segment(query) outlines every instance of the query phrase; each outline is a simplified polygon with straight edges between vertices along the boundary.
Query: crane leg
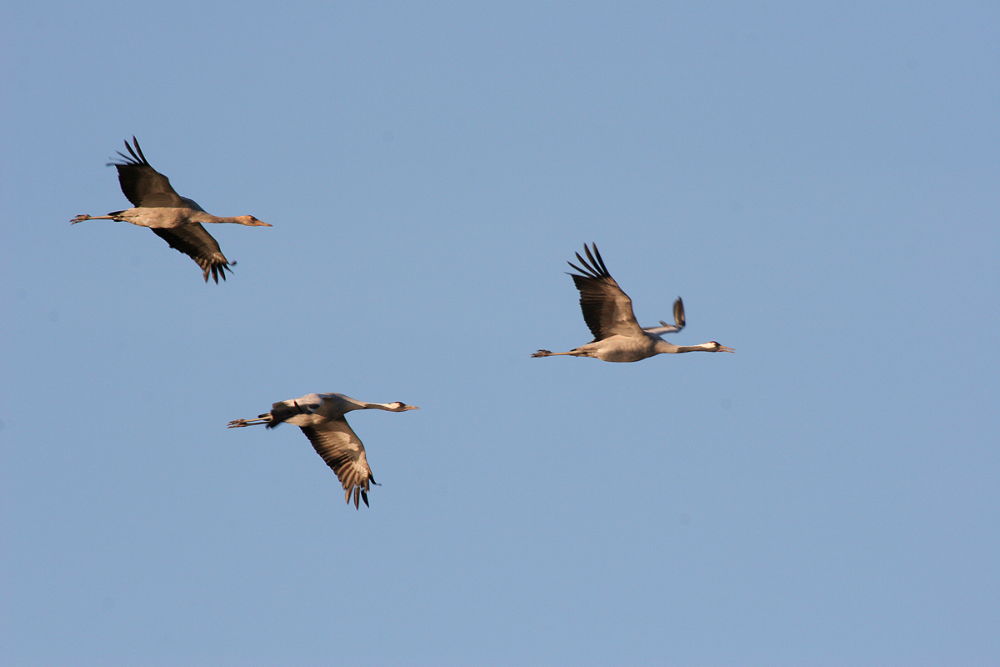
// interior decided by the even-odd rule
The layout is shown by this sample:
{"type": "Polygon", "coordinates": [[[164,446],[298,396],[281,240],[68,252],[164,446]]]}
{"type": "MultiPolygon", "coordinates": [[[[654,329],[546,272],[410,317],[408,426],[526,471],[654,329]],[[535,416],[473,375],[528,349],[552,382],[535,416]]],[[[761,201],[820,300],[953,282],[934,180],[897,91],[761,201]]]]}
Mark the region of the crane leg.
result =
{"type": "Polygon", "coordinates": [[[233,428],[242,427],[265,424],[269,423],[270,419],[270,414],[265,417],[261,417],[253,419],[238,419],[230,421],[227,425],[227,428],[233,428]]]}
{"type": "Polygon", "coordinates": [[[555,353],[548,350],[540,349],[531,355],[532,358],[554,356],[568,355],[569,356],[586,356],[586,354],[578,350],[574,350],[572,351],[555,353]]]}
{"type": "Polygon", "coordinates": [[[69,223],[74,224],[81,222],[95,220],[114,220],[117,219],[113,216],[108,215],[106,216],[92,216],[84,214],[80,214],[73,218],[69,223]]]}

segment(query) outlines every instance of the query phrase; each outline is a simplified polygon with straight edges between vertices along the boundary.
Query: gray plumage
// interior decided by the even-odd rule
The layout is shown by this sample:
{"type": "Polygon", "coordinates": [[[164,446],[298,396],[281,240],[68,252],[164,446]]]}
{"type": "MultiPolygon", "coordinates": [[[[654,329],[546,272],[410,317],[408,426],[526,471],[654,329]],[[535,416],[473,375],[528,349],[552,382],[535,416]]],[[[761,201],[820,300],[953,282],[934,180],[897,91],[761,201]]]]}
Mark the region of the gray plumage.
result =
{"type": "Polygon", "coordinates": [[[104,216],[77,215],[70,223],[107,219],[148,227],[171,247],[190,257],[202,268],[205,282],[211,276],[216,283],[230,271],[231,264],[223,254],[218,243],[204,228],[201,223],[232,223],[247,226],[272,226],[251,216],[220,217],[208,213],[193,200],[179,195],[172,187],[167,177],[154,169],[145,157],[134,135],[132,145],[125,141],[126,154],[118,151],[120,161],[109,163],[116,167],[122,191],[134,208],[111,212],[104,216]]]}
{"type": "Polygon", "coordinates": [[[683,301],[679,297],[674,301],[673,311],[675,324],[671,325],[661,320],[658,327],[641,328],[634,314],[631,300],[610,274],[595,244],[590,247],[584,244],[585,257],[575,252],[579,265],[567,262],[577,273],[570,274],[580,294],[580,306],[585,321],[594,336],[594,340],[567,352],[554,353],[548,350],[538,350],[532,357],[565,356],[590,357],[611,362],[635,362],[661,353],[682,353],[698,351],[713,352],[732,352],[735,351],[714,341],[691,346],[678,346],[663,340],[661,334],[680,332],[686,323],[683,301]]]}
{"type": "Polygon", "coordinates": [[[299,426],[317,452],[338,477],[345,491],[345,500],[350,504],[352,496],[357,509],[362,501],[368,506],[369,483],[377,484],[367,461],[365,446],[344,417],[348,411],[366,409],[377,409],[395,412],[414,410],[419,408],[401,402],[385,403],[372,403],[361,401],[339,393],[311,393],[298,398],[273,403],[270,413],[264,413],[253,419],[238,419],[230,421],[227,428],[236,428],[263,424],[269,429],[287,423],[299,426]]]}

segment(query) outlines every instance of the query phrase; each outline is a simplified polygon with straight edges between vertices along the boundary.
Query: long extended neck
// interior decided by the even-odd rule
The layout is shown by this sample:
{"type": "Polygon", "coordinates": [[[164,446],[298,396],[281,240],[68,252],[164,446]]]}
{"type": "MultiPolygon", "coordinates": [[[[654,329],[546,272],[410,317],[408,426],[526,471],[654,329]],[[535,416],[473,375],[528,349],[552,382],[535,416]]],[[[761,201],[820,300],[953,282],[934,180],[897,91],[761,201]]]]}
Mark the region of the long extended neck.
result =
{"type": "Polygon", "coordinates": [[[366,409],[377,409],[394,412],[401,412],[419,409],[415,406],[411,406],[401,402],[394,402],[392,403],[364,403],[363,408],[366,409]]]}
{"type": "Polygon", "coordinates": [[[682,353],[702,351],[705,352],[712,352],[717,351],[718,347],[716,343],[710,342],[689,346],[678,346],[663,340],[658,340],[655,345],[655,353],[682,353]]]}
{"type": "Polygon", "coordinates": [[[203,211],[196,211],[189,215],[189,220],[193,222],[204,223],[221,223],[246,224],[245,220],[239,217],[228,217],[216,216],[203,211]]]}

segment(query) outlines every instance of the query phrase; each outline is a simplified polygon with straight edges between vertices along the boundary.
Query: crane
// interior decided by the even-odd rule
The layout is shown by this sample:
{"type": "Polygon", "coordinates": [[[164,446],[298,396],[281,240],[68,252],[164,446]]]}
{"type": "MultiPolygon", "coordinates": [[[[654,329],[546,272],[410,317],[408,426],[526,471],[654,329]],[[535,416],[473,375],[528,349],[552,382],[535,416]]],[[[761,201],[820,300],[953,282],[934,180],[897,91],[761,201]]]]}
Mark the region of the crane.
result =
{"type": "Polygon", "coordinates": [[[369,467],[363,443],[345,419],[346,413],[354,410],[371,409],[399,412],[419,409],[401,402],[377,403],[361,401],[339,393],[311,393],[300,397],[273,403],[271,411],[260,415],[254,419],[237,419],[229,422],[226,428],[237,428],[264,424],[269,430],[284,422],[299,426],[317,452],[338,477],[345,491],[345,500],[349,505],[352,495],[357,510],[361,499],[368,507],[369,482],[377,484],[369,467]]]}
{"type": "Polygon", "coordinates": [[[177,193],[170,184],[169,179],[152,167],[144,155],[134,135],[131,144],[124,142],[128,155],[118,151],[121,161],[111,162],[117,169],[121,189],[134,208],[111,212],[103,216],[78,215],[71,220],[71,224],[94,220],[112,220],[149,228],[172,247],[192,258],[202,268],[205,281],[211,276],[217,284],[220,277],[224,280],[231,264],[223,254],[217,241],[203,228],[201,223],[230,223],[256,227],[268,227],[273,226],[250,215],[221,217],[210,214],[194,201],[177,193]]]}
{"type": "Polygon", "coordinates": [[[674,304],[674,326],[661,320],[658,327],[640,328],[633,312],[631,300],[610,274],[595,244],[591,248],[584,244],[585,258],[577,252],[576,257],[583,267],[567,262],[579,274],[570,274],[580,294],[580,304],[584,319],[594,336],[594,341],[565,352],[553,352],[540,348],[532,357],[561,356],[590,357],[610,362],[635,362],[658,354],[696,352],[734,352],[734,350],[715,341],[689,346],[678,346],[663,340],[661,334],[679,332],[685,325],[684,303],[679,297],[674,304]]]}

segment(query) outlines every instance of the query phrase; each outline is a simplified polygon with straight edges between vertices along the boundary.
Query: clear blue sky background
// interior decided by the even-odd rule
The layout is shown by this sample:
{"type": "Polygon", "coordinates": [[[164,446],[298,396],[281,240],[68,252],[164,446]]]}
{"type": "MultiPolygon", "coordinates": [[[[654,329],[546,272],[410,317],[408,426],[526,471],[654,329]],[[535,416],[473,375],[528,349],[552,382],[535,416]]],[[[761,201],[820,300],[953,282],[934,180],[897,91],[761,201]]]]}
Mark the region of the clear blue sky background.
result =
{"type": "Polygon", "coordinates": [[[993,2],[449,3],[131,3],[98,1],[7,5],[2,11],[3,385],[2,405],[3,655],[15,665],[650,664],[700,665],[993,664],[1000,662],[1000,451],[998,447],[1000,231],[1000,7],[993,2]],[[66,224],[77,213],[101,214],[127,206],[107,160],[132,133],[178,190],[219,215],[255,214],[274,228],[211,228],[237,269],[225,285],[203,284],[197,267],[146,230],[118,223],[66,224]],[[720,340],[738,354],[665,356],[634,364],[528,357],[539,346],[561,351],[590,340],[565,263],[585,241],[596,241],[645,325],[669,318],[672,299],[684,296],[689,326],[673,342],[720,340]],[[377,479],[370,510],[347,508],[339,485],[296,428],[226,431],[225,422],[313,390],[420,405],[418,413],[354,415],[377,479]]]}

